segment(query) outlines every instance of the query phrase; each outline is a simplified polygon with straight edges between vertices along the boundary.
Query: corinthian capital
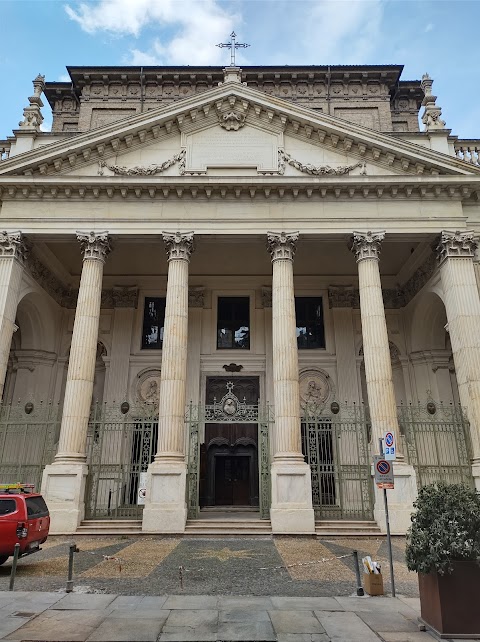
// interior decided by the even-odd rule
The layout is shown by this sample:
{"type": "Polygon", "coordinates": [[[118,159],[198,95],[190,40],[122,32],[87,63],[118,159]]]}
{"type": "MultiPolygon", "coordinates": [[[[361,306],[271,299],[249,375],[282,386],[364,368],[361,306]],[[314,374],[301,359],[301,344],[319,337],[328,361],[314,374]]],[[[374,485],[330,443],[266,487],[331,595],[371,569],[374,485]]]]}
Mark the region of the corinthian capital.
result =
{"type": "Polygon", "coordinates": [[[0,257],[11,257],[17,259],[23,263],[25,261],[28,252],[25,239],[20,231],[10,232],[4,231],[0,233],[0,257]]]}
{"type": "Polygon", "coordinates": [[[269,232],[267,234],[267,248],[271,255],[272,262],[279,259],[284,259],[293,260],[296,249],[296,243],[299,237],[299,232],[286,233],[284,232],[279,233],[269,232]]]}
{"type": "Polygon", "coordinates": [[[191,255],[194,250],[194,232],[183,233],[177,232],[173,234],[165,232],[163,234],[163,239],[165,244],[168,260],[184,260],[189,261],[191,255]]]}
{"type": "Polygon", "coordinates": [[[439,262],[442,263],[445,259],[453,257],[467,258],[474,257],[478,244],[478,238],[473,231],[466,231],[462,232],[458,231],[447,231],[442,231],[439,243],[436,249],[439,262]]]}
{"type": "Polygon", "coordinates": [[[379,260],[381,248],[381,244],[385,236],[385,231],[374,232],[368,231],[366,232],[353,232],[353,238],[351,248],[352,251],[355,255],[358,262],[365,259],[374,259],[379,260]]]}
{"type": "Polygon", "coordinates": [[[106,258],[111,251],[111,241],[107,231],[98,233],[92,231],[88,233],[84,232],[77,232],[77,239],[80,243],[82,252],[84,256],[84,260],[91,259],[99,260],[105,262],[106,258]]]}

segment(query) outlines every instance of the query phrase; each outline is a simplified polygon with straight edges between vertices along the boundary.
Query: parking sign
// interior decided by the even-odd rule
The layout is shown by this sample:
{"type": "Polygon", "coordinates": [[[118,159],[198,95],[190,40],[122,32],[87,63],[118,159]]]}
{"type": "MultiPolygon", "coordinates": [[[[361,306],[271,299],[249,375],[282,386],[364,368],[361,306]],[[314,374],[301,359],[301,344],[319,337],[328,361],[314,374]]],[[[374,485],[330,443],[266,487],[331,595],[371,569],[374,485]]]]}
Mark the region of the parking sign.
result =
{"type": "Polygon", "coordinates": [[[394,477],[392,464],[384,458],[375,454],[374,459],[374,464],[375,482],[378,488],[385,489],[394,489],[394,477]]]}
{"type": "Polygon", "coordinates": [[[383,439],[384,457],[388,461],[392,461],[396,459],[396,451],[395,436],[393,431],[387,431],[384,435],[383,439]]]}

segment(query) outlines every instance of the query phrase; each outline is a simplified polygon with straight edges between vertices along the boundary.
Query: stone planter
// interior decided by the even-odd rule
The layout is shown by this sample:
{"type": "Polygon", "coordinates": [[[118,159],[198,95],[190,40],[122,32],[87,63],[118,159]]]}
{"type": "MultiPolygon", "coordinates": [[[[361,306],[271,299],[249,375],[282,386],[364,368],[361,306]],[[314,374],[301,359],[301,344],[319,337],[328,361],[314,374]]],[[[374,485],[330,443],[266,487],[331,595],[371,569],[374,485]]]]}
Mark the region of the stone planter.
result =
{"type": "Polygon", "coordinates": [[[421,608],[421,620],[438,638],[471,639],[480,639],[480,610],[479,606],[480,584],[480,563],[473,561],[461,561],[453,563],[454,570],[452,574],[440,575],[436,573],[424,574],[418,573],[421,608]]]}

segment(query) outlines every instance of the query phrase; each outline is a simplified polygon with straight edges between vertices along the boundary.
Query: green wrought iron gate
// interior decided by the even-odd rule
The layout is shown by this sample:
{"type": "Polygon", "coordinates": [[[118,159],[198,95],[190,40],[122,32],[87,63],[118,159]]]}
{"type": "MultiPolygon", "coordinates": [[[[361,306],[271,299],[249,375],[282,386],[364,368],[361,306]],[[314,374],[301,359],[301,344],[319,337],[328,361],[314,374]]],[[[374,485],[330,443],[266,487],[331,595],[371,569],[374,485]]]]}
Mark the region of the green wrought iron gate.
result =
{"type": "Polygon", "coordinates": [[[442,481],[449,483],[465,483],[469,485],[473,483],[471,464],[471,451],[469,431],[469,424],[461,407],[453,405],[444,406],[431,401],[426,404],[401,406],[397,409],[404,453],[407,460],[415,469],[418,489],[433,482],[442,481]]]}
{"type": "Polygon", "coordinates": [[[373,518],[373,490],[371,478],[371,467],[368,434],[364,408],[356,406],[342,406],[334,402],[330,408],[308,404],[304,406],[301,427],[303,455],[311,470],[312,498],[316,519],[338,519],[369,520],[373,518]]]}
{"type": "Polygon", "coordinates": [[[13,483],[18,482],[34,484],[37,491],[41,489],[42,474],[44,467],[52,462],[54,458],[60,430],[60,409],[57,404],[37,402],[28,402],[24,404],[6,404],[0,406],[0,483],[13,483]]]}
{"type": "Polygon", "coordinates": [[[200,443],[206,424],[258,424],[258,462],[259,502],[260,518],[269,520],[271,499],[270,474],[270,450],[269,437],[274,419],[272,409],[268,406],[262,406],[258,404],[249,404],[237,398],[232,390],[234,384],[227,384],[227,392],[220,401],[202,406],[198,405],[190,405],[187,410],[186,419],[189,437],[189,446],[187,482],[187,500],[188,518],[193,519],[198,518],[200,509],[199,495],[200,479],[200,443]]]}
{"type": "Polygon", "coordinates": [[[158,411],[155,404],[146,403],[132,408],[122,405],[125,414],[118,408],[112,409],[99,404],[94,408],[89,424],[87,440],[87,461],[89,468],[86,491],[85,512],[86,519],[141,519],[143,508],[143,489],[148,466],[155,458],[158,434],[158,411]]]}

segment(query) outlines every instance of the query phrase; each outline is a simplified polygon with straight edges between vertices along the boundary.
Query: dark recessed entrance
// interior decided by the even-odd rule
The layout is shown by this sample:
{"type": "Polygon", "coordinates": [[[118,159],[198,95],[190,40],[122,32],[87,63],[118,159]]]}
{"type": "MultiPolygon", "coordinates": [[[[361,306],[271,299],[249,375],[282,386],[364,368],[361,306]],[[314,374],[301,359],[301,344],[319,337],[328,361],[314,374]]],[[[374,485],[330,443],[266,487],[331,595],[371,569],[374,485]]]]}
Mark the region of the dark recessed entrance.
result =
{"type": "MultiPolygon", "coordinates": [[[[235,422],[229,423],[205,423],[205,441],[200,450],[200,506],[259,506],[258,448],[258,424],[235,422]]],[[[234,384],[232,391],[239,400],[248,404],[257,404],[259,393],[259,377],[209,377],[207,381],[206,404],[219,403],[227,392],[227,381],[234,384]]]]}

